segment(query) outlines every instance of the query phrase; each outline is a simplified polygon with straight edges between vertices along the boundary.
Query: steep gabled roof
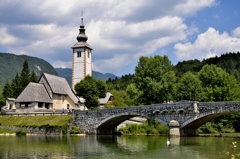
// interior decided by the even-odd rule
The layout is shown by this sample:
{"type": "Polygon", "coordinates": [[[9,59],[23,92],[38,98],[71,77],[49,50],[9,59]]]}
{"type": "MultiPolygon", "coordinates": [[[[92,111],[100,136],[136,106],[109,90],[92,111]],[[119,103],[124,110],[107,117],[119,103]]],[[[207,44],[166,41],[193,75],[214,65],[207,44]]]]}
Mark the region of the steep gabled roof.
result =
{"type": "Polygon", "coordinates": [[[43,84],[30,82],[20,95],[18,97],[15,101],[16,102],[37,102],[52,103],[52,101],[43,84]]]}
{"type": "Polygon", "coordinates": [[[49,74],[45,73],[43,73],[43,75],[46,79],[53,93],[58,94],[67,95],[71,98],[74,103],[78,103],[79,101],[79,100],[73,91],[68,84],[65,78],[49,74]]]}
{"type": "Polygon", "coordinates": [[[105,98],[99,98],[100,105],[101,104],[106,104],[109,100],[111,97],[112,96],[113,96],[109,91],[108,93],[107,91],[106,96],[105,98]]]}

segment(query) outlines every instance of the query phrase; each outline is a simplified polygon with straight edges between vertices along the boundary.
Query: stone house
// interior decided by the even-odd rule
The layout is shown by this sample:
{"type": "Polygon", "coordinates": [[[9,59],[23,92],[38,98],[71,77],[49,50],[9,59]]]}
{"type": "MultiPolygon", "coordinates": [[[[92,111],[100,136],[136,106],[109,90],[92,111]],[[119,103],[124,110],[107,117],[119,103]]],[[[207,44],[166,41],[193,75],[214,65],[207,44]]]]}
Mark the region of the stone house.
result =
{"type": "Polygon", "coordinates": [[[112,102],[114,98],[114,97],[109,91],[108,93],[107,91],[106,96],[105,98],[99,98],[100,106],[100,107],[106,105],[106,104],[110,105],[114,104],[112,102]]]}
{"type": "Polygon", "coordinates": [[[83,103],[81,103],[80,99],[77,97],[75,93],[68,84],[65,78],[45,73],[43,73],[39,80],[39,82],[37,83],[30,82],[28,85],[18,97],[14,100],[15,105],[11,104],[11,107],[7,105],[5,109],[5,111],[10,110],[15,110],[16,113],[23,113],[44,112],[52,112],[53,110],[57,111],[61,111],[64,109],[65,113],[67,110],[74,109],[84,109],[83,103]]]}

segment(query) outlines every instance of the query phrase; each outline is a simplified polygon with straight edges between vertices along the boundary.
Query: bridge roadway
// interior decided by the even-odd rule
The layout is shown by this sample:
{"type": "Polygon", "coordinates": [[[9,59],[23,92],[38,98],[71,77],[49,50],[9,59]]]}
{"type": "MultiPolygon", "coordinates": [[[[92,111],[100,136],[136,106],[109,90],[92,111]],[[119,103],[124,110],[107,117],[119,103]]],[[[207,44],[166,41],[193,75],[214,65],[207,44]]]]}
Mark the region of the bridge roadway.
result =
{"type": "Polygon", "coordinates": [[[240,111],[240,102],[222,101],[224,102],[189,102],[166,104],[157,104],[142,106],[138,106],[122,108],[118,108],[97,110],[88,110],[84,111],[76,110],[74,112],[74,125],[78,126],[83,133],[88,134],[112,134],[116,133],[117,129],[116,128],[120,123],[133,117],[140,117],[151,118],[158,121],[163,124],[169,127],[169,132],[171,136],[183,136],[198,135],[197,129],[202,125],[207,122],[215,118],[225,115],[235,113],[240,111]]]}

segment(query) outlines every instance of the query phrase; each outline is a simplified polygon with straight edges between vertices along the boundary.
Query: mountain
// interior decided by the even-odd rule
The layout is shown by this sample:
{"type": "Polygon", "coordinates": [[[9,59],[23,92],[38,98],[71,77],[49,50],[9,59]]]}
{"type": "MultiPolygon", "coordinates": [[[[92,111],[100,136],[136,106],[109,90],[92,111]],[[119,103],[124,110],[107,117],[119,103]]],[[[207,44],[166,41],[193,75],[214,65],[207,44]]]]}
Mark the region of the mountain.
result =
{"type": "Polygon", "coordinates": [[[29,68],[31,72],[33,69],[39,78],[42,73],[43,72],[55,75],[57,75],[57,73],[53,66],[46,61],[42,59],[30,56],[24,55],[18,55],[7,53],[1,53],[0,51],[0,90],[2,89],[8,79],[9,82],[13,81],[12,80],[15,76],[18,71],[19,75],[21,74],[22,66],[24,61],[27,60],[28,62],[29,68]]]}
{"type": "MultiPolygon", "coordinates": [[[[72,69],[70,68],[55,68],[55,69],[59,76],[66,78],[66,79],[71,87],[72,73],[72,69]]],[[[106,73],[104,74],[99,72],[93,71],[92,70],[92,75],[95,79],[100,80],[98,79],[105,81],[109,79],[109,78],[114,79],[118,76],[115,75],[110,73],[106,73]]]]}
{"type": "Polygon", "coordinates": [[[117,77],[117,78],[119,77],[115,75],[110,73],[106,73],[104,74],[96,71],[92,71],[92,75],[95,79],[100,80],[98,79],[105,81],[109,79],[109,78],[114,79],[117,77]]]}

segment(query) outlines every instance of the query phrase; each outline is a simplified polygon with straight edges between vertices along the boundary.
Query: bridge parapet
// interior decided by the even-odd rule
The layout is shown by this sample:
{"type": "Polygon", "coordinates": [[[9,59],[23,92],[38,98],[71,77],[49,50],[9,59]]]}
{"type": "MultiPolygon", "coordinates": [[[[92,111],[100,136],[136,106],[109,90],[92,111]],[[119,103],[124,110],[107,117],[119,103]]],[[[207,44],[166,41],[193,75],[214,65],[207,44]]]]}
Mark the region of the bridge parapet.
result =
{"type": "MultiPolygon", "coordinates": [[[[148,117],[156,120],[170,127],[171,126],[170,122],[173,120],[179,123],[179,135],[185,135],[192,134],[196,135],[198,127],[214,118],[224,115],[240,111],[240,102],[185,102],[183,103],[159,104],[148,105],[144,106],[138,106],[122,108],[105,109],[101,110],[74,111],[74,120],[76,125],[80,128],[83,133],[90,134],[95,134],[109,131],[108,133],[116,132],[115,127],[124,121],[137,116],[148,117]]],[[[177,126],[174,126],[175,131],[177,126]]]]}

